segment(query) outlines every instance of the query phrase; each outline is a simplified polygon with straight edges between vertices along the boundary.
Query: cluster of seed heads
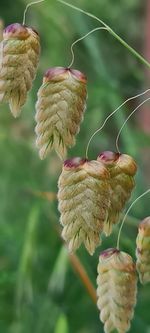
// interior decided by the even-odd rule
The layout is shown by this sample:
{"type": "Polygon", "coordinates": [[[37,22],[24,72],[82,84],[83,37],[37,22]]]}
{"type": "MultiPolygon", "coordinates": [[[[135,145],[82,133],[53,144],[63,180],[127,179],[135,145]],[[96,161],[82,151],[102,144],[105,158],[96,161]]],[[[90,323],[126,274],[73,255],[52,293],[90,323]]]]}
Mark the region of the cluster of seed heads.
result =
{"type": "MultiPolygon", "coordinates": [[[[61,174],[58,183],[58,197],[60,216],[60,222],[62,226],[62,237],[65,241],[70,252],[76,251],[82,243],[92,256],[95,251],[96,247],[100,245],[102,232],[108,237],[112,232],[113,226],[119,222],[120,215],[130,197],[135,184],[134,176],[137,170],[136,162],[130,155],[106,151],[99,154],[95,160],[90,160],[83,158],[75,157],[64,161],[61,174]]],[[[44,159],[53,148],[63,161],[67,155],[67,149],[75,145],[75,137],[79,130],[86,106],[87,94],[86,84],[87,80],[85,75],[79,71],[71,68],[55,67],[47,70],[44,76],[42,85],[39,89],[36,105],[36,114],[35,119],[37,124],[35,130],[37,136],[36,143],[39,150],[40,159],[44,159]]],[[[111,333],[114,329],[119,333],[124,333],[128,331],[133,314],[136,298],[137,285],[136,267],[142,284],[150,282],[150,217],[147,217],[139,226],[139,231],[136,242],[137,246],[136,253],[137,261],[136,265],[128,254],[116,249],[108,249],[101,253],[99,258],[97,284],[98,307],[100,311],[100,318],[104,325],[105,333],[111,333]]],[[[32,28],[22,24],[14,23],[4,29],[0,49],[0,102],[8,103],[14,117],[19,116],[22,106],[26,103],[27,93],[31,87],[36,74],[39,61],[40,49],[40,41],[38,33],[32,28]]]]}
{"type": "Polygon", "coordinates": [[[76,157],[64,162],[63,169],[58,182],[58,194],[59,208],[61,215],[60,221],[63,226],[62,236],[67,243],[70,251],[75,251],[83,242],[90,255],[94,253],[95,249],[100,243],[100,236],[103,231],[107,236],[111,234],[113,225],[118,223],[120,214],[131,194],[134,184],[134,176],[136,172],[136,163],[129,155],[114,153],[109,151],[105,151],[98,156],[97,160],[90,161],[76,157]]]}

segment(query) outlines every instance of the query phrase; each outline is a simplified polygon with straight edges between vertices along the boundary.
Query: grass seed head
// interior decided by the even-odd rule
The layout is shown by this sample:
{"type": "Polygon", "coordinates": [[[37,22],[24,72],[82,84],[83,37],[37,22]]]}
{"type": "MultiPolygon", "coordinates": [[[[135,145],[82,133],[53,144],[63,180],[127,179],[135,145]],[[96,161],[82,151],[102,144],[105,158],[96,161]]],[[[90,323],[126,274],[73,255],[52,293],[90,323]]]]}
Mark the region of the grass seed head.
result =
{"type": "Polygon", "coordinates": [[[104,164],[107,169],[110,173],[111,200],[111,204],[109,209],[108,218],[104,226],[104,231],[106,235],[111,234],[113,224],[118,223],[120,213],[124,208],[126,203],[129,199],[131,195],[133,189],[135,185],[134,176],[136,172],[137,168],[136,163],[132,157],[128,155],[124,154],[115,153],[110,151],[105,151],[98,155],[97,160],[104,164]]]}
{"type": "Polygon", "coordinates": [[[97,288],[97,296],[98,298],[97,305],[100,311],[100,319],[104,324],[104,329],[105,333],[110,333],[116,331],[119,333],[125,333],[129,330],[130,326],[130,322],[133,317],[134,311],[134,307],[136,303],[137,283],[136,272],[135,265],[131,256],[126,253],[113,248],[114,249],[108,249],[104,251],[100,254],[98,267],[97,288]]]}
{"type": "Polygon", "coordinates": [[[0,44],[0,102],[4,102],[9,103],[10,109],[14,117],[18,117],[21,111],[21,107],[25,104],[27,97],[27,92],[31,89],[32,83],[36,74],[38,64],[39,60],[40,48],[40,42],[39,37],[36,31],[30,27],[17,23],[13,23],[5,28],[3,32],[3,38],[0,44]]]}
{"type": "Polygon", "coordinates": [[[36,116],[35,118],[37,123],[35,131],[37,136],[36,144],[39,150],[40,159],[44,159],[53,148],[63,160],[66,156],[68,147],[72,147],[75,143],[75,137],[80,129],[80,124],[83,119],[83,115],[86,105],[86,100],[87,96],[86,85],[87,80],[84,74],[77,70],[60,67],[55,67],[47,70],[43,79],[43,83],[38,92],[38,99],[36,105],[36,116]]]}
{"type": "Polygon", "coordinates": [[[69,251],[75,251],[83,243],[88,251],[91,255],[94,253],[95,249],[100,243],[100,235],[103,229],[104,222],[107,216],[108,209],[110,202],[110,189],[108,181],[109,177],[109,173],[103,164],[96,161],[90,161],[76,157],[65,161],[63,167],[58,183],[58,192],[59,210],[61,214],[60,221],[63,227],[62,234],[63,239],[66,241],[69,251]]]}
{"type": "Polygon", "coordinates": [[[136,248],[136,254],[137,260],[136,265],[140,280],[142,284],[146,284],[146,283],[150,282],[150,217],[146,217],[139,225],[139,228],[137,237],[136,242],[137,247],[136,248]]]}

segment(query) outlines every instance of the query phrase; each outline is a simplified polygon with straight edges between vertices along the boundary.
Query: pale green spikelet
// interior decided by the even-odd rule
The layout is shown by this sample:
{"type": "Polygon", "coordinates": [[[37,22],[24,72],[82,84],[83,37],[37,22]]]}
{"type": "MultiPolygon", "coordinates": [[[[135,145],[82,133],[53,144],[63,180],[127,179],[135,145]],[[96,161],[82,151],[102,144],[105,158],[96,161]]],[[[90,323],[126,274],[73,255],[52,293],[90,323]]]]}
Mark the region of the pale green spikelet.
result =
{"type": "Polygon", "coordinates": [[[111,332],[125,333],[129,330],[130,326],[130,322],[133,317],[134,313],[134,307],[136,303],[137,283],[136,270],[135,265],[131,256],[124,252],[120,251],[116,249],[107,249],[100,254],[98,267],[97,288],[97,296],[98,298],[97,305],[100,311],[100,319],[104,324],[104,329],[105,333],[113,333],[111,332]]]}
{"type": "Polygon", "coordinates": [[[27,92],[31,89],[32,83],[36,73],[39,60],[40,48],[40,42],[38,34],[32,28],[16,23],[14,23],[6,27],[3,32],[3,38],[0,44],[0,102],[4,102],[9,103],[10,109],[14,117],[18,117],[21,111],[21,107],[25,104],[27,97],[27,92]]]}
{"type": "Polygon", "coordinates": [[[86,91],[86,83],[87,81],[85,75],[78,71],[73,69],[60,67],[53,68],[50,68],[46,73],[43,79],[43,83],[38,92],[38,99],[36,105],[36,114],[35,118],[37,123],[35,130],[37,137],[36,144],[39,150],[40,159],[44,159],[53,148],[63,160],[66,156],[68,147],[72,147],[75,143],[75,135],[79,132],[80,124],[83,119],[83,115],[86,105],[87,92],[86,91]]]}
{"type": "Polygon", "coordinates": [[[126,203],[129,199],[131,195],[133,189],[135,185],[134,176],[136,172],[137,168],[136,163],[132,157],[128,155],[124,154],[114,153],[110,151],[105,151],[98,156],[97,160],[104,164],[110,173],[111,198],[111,203],[108,214],[108,218],[104,226],[104,231],[106,235],[110,235],[112,231],[112,225],[119,222],[119,216],[121,212],[124,208],[126,203]]]}
{"type": "Polygon", "coordinates": [[[136,265],[140,280],[142,284],[146,284],[146,283],[150,282],[150,217],[146,217],[139,225],[139,228],[137,237],[136,242],[137,247],[136,248],[136,254],[137,260],[136,265]]]}
{"type": "Polygon", "coordinates": [[[108,208],[110,203],[110,189],[108,181],[109,177],[109,173],[102,163],[95,161],[89,161],[79,158],[73,158],[64,162],[63,169],[58,182],[58,192],[59,210],[61,214],[60,218],[60,222],[63,226],[62,235],[68,246],[69,251],[75,251],[83,243],[88,251],[91,255],[94,253],[95,249],[100,243],[100,235],[103,230],[104,222],[107,217],[108,208]]]}

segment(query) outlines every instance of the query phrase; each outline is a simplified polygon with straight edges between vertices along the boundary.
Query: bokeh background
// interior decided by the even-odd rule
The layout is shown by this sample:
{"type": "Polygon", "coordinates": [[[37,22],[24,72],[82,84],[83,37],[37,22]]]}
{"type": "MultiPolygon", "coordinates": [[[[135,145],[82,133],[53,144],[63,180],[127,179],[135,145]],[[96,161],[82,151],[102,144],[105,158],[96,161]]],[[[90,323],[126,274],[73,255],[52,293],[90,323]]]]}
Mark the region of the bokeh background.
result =
{"type": "MultiPolygon", "coordinates": [[[[95,303],[87,289],[87,275],[95,289],[96,285],[97,266],[99,253],[102,249],[116,245],[118,226],[114,229],[113,235],[108,238],[104,237],[102,246],[96,250],[92,258],[87,253],[84,248],[80,248],[76,257],[70,258],[59,235],[59,216],[56,197],[57,187],[57,182],[61,169],[61,162],[54,152],[45,161],[40,161],[35,144],[34,122],[36,95],[41,83],[43,74],[47,68],[57,66],[67,66],[71,59],[70,47],[72,42],[94,28],[99,26],[98,22],[55,1],[46,0],[42,3],[34,6],[28,10],[26,22],[37,29],[41,37],[42,52],[37,76],[25,106],[19,119],[14,119],[10,113],[8,105],[0,105],[0,333],[93,333],[104,332],[95,303]]],[[[76,146],[69,151],[68,156],[85,156],[85,148],[90,136],[102,123],[107,115],[126,99],[140,92],[149,87],[149,70],[142,64],[106,31],[97,31],[75,46],[75,61],[73,67],[86,73],[88,80],[88,101],[87,110],[77,140],[76,146]]],[[[133,47],[150,61],[150,1],[130,0],[123,1],[103,0],[79,0],[72,3],[98,16],[108,24],[133,47]]],[[[136,177],[136,187],[129,204],[139,195],[150,186],[150,119],[148,103],[136,113],[122,131],[120,142],[120,151],[130,154],[138,161],[138,173],[136,177]]],[[[124,120],[129,114],[143,99],[138,99],[129,103],[111,118],[101,133],[97,134],[90,145],[89,158],[95,158],[102,150],[115,150],[115,138],[124,120]]],[[[121,238],[121,249],[128,252],[135,258],[135,242],[139,220],[150,215],[150,196],[149,194],[134,205],[126,221],[121,238]]],[[[150,285],[144,286],[138,285],[138,298],[130,333],[150,333],[150,285]]],[[[18,0],[0,0],[0,16],[4,25],[22,21],[23,12],[28,1],[18,0]]]]}

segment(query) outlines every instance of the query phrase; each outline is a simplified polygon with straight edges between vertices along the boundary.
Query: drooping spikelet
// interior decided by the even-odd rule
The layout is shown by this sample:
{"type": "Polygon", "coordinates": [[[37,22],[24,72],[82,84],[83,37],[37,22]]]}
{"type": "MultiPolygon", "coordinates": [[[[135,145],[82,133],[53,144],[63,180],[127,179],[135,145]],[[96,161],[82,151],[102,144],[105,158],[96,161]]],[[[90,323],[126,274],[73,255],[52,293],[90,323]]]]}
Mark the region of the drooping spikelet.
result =
{"type": "Polygon", "coordinates": [[[136,241],[137,246],[136,250],[137,262],[136,264],[138,273],[139,273],[139,277],[142,284],[146,284],[146,283],[150,282],[150,216],[146,218],[139,224],[139,230],[138,235],[136,241]]]}
{"type": "Polygon", "coordinates": [[[14,117],[18,117],[21,111],[21,107],[26,103],[27,93],[30,89],[32,85],[32,82],[35,76],[38,64],[39,59],[40,47],[40,43],[38,33],[30,27],[16,23],[14,23],[6,27],[3,32],[3,39],[0,44],[0,102],[4,102],[9,103],[10,108],[14,117]]]}
{"type": "Polygon", "coordinates": [[[105,333],[110,333],[115,332],[120,333],[124,333],[128,331],[130,327],[130,322],[133,317],[134,311],[134,307],[136,303],[137,282],[135,265],[131,257],[127,253],[120,251],[116,249],[108,249],[100,254],[98,267],[97,288],[97,294],[98,298],[97,305],[100,311],[100,319],[104,324],[104,329],[105,333]]]}
{"type": "Polygon", "coordinates": [[[60,157],[65,159],[67,147],[72,147],[75,143],[75,136],[79,131],[81,122],[83,118],[83,114],[86,106],[86,84],[87,80],[84,74],[76,70],[68,68],[58,67],[54,68],[50,68],[46,73],[43,79],[43,83],[38,92],[38,99],[36,105],[36,118],[37,125],[35,130],[37,135],[36,145],[39,149],[39,154],[41,159],[44,159],[48,153],[54,148],[60,157]]]}
{"type": "Polygon", "coordinates": [[[62,172],[59,179],[58,185],[59,189],[58,193],[59,207],[58,207],[61,214],[60,221],[63,227],[62,236],[67,243],[69,251],[75,251],[83,243],[88,251],[91,255],[94,253],[95,249],[100,243],[100,234],[103,229],[104,222],[107,217],[107,213],[110,202],[110,189],[108,181],[109,177],[109,173],[102,163],[95,161],[89,161],[77,157],[65,161],[64,163],[62,172]]]}
{"type": "Polygon", "coordinates": [[[113,224],[117,223],[119,219],[119,215],[128,200],[135,185],[134,176],[136,172],[137,168],[136,163],[132,157],[128,155],[124,154],[115,153],[110,151],[105,151],[98,156],[98,161],[103,163],[110,173],[111,198],[111,203],[108,214],[108,218],[104,226],[104,231],[106,235],[111,234],[113,224]]]}

